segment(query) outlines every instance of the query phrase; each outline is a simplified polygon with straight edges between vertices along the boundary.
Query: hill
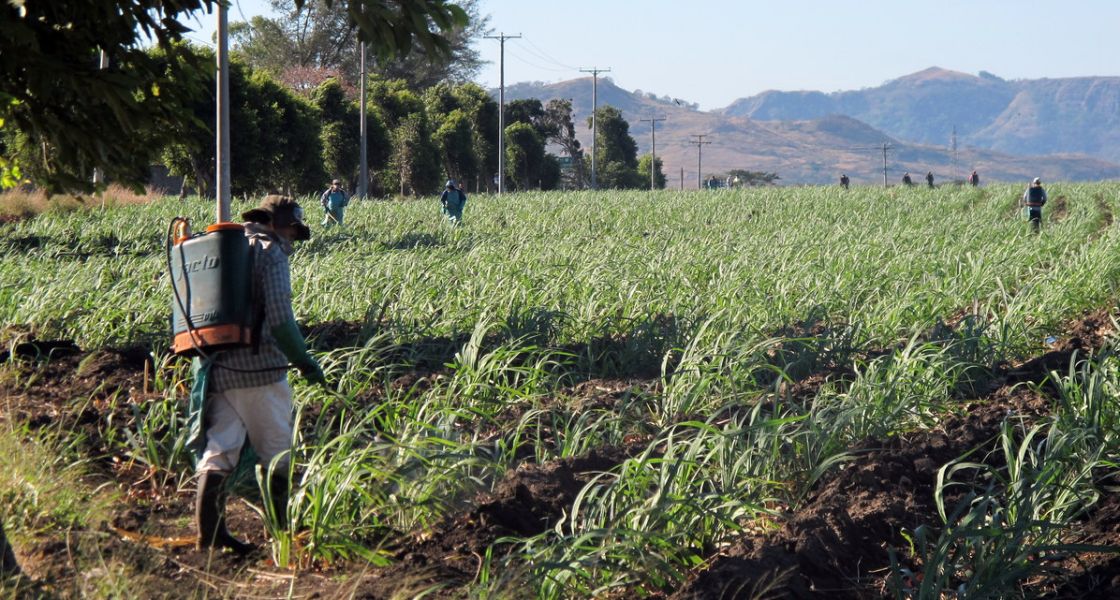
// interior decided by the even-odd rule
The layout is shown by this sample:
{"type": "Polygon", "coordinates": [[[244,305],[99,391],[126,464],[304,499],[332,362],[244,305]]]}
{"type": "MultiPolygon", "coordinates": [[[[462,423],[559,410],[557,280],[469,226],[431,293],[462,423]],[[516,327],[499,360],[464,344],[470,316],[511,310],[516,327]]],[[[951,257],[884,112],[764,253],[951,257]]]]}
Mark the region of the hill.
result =
{"type": "MultiPolygon", "coordinates": [[[[963,178],[975,167],[983,180],[1023,181],[1038,175],[1045,180],[1100,180],[1120,177],[1120,165],[1109,161],[1071,153],[1050,156],[1013,154],[1004,147],[993,149],[961,145],[955,159],[946,144],[933,146],[830,110],[830,96],[816,92],[771,92],[739,103],[722,111],[704,112],[685,101],[638,91],[630,92],[616,86],[609,78],[601,78],[598,85],[599,104],[616,106],[624,113],[641,153],[650,152],[650,125],[639,121],[653,114],[667,119],[657,125],[657,155],[663,159],[670,187],[696,187],[698,154],[689,137],[699,134],[712,143],[703,147],[702,166],[704,175],[736,169],[763,170],[779,173],[782,183],[827,183],[835,181],[840,172],[846,172],[855,183],[883,183],[881,143],[890,143],[887,159],[888,183],[897,183],[905,171],[923,174],[931,170],[938,181],[963,178]]],[[[506,88],[506,99],[572,99],[578,135],[585,147],[590,145],[591,131],[585,123],[592,110],[592,79],[588,77],[553,84],[523,83],[506,88]]],[[[938,71],[926,71],[897,82],[896,98],[903,90],[929,86],[940,91],[927,90],[924,103],[951,95],[952,82],[971,77],[961,74],[948,77],[938,71]]],[[[885,102],[864,111],[884,119],[890,114],[885,102]]],[[[1008,83],[990,77],[981,86],[999,90],[1008,83]]],[[[963,116],[951,111],[939,118],[947,122],[963,116]]],[[[1004,112],[992,107],[987,113],[995,119],[1004,112]]],[[[985,95],[976,91],[977,103],[985,95]]],[[[1008,118],[1006,128],[1016,127],[1008,118]]]]}
{"type": "Polygon", "coordinates": [[[718,112],[727,116],[748,117],[759,120],[795,120],[820,118],[828,114],[843,114],[863,121],[896,137],[926,144],[948,145],[955,126],[959,143],[1016,154],[1080,153],[1114,162],[1120,161],[1120,77],[1092,77],[1007,81],[984,71],[977,76],[939,68],[931,68],[889,81],[879,87],[826,94],[814,91],[769,91],[736,101],[718,112]]]}

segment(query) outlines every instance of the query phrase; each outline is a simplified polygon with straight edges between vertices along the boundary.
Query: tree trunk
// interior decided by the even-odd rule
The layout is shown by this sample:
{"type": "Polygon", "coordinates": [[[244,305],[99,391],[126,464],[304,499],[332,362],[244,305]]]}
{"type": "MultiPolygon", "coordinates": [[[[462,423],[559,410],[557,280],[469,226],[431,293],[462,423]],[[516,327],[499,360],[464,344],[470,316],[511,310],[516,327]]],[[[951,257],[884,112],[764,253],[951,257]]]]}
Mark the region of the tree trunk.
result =
{"type": "Polygon", "coordinates": [[[20,570],[11,547],[8,542],[2,526],[0,524],[0,576],[6,576],[19,574],[20,570]]]}

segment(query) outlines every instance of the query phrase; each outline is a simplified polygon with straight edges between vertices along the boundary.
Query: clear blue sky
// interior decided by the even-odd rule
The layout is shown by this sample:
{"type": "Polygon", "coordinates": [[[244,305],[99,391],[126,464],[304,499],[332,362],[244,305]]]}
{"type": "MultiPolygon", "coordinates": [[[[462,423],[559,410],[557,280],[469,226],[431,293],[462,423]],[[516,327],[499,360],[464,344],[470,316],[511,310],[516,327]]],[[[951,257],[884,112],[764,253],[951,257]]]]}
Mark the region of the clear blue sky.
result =
{"type": "MultiPolygon", "coordinates": [[[[520,34],[523,39],[506,41],[505,83],[524,81],[554,82],[584,76],[578,68],[611,68],[609,75],[619,86],[698,102],[704,110],[726,106],[736,99],[770,89],[834,91],[876,86],[888,80],[932,66],[972,73],[985,70],[1007,79],[1120,75],[1119,0],[645,0],[624,2],[619,0],[480,0],[481,13],[489,14],[493,33],[520,34]]],[[[478,47],[483,58],[492,62],[480,74],[479,83],[491,88],[498,86],[499,43],[495,40],[480,40],[478,47]]],[[[235,0],[229,19],[269,13],[267,0],[235,0]]],[[[209,41],[213,17],[204,17],[204,30],[195,35],[209,41]]]]}

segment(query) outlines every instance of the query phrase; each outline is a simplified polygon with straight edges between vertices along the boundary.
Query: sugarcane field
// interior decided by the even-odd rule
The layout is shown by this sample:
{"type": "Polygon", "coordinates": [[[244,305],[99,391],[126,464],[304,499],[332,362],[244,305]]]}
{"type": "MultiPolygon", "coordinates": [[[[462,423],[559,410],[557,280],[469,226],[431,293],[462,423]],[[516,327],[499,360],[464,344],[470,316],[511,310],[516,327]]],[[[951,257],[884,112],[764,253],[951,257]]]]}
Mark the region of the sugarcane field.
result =
{"type": "Polygon", "coordinates": [[[998,2],[524,2],[507,0],[9,0],[0,4],[0,599],[470,600],[1120,600],[1120,72],[1119,2],[998,2]]]}
{"type": "Polygon", "coordinates": [[[928,189],[771,188],[691,192],[520,193],[515,201],[475,196],[463,227],[433,217],[432,200],[353,203],[344,229],[318,231],[291,254],[293,310],[329,386],[293,379],[295,436],[291,448],[292,491],[286,514],[267,514],[253,476],[228,508],[229,529],[258,547],[248,555],[196,550],[191,523],[194,473],[185,408],[191,387],[191,361],[172,354],[168,323],[172,300],[165,222],[177,215],[207,223],[210,201],[172,199],[51,211],[1,226],[4,337],[2,469],[6,528],[32,581],[5,586],[9,594],[108,597],[618,597],[681,598],[807,596],[826,590],[840,597],[1005,596],[1088,597],[1117,583],[1120,510],[1116,476],[1119,358],[1115,351],[1120,185],[1055,183],[1042,231],[1034,234],[1019,214],[1017,185],[939,190],[938,211],[927,210],[928,189]]]}

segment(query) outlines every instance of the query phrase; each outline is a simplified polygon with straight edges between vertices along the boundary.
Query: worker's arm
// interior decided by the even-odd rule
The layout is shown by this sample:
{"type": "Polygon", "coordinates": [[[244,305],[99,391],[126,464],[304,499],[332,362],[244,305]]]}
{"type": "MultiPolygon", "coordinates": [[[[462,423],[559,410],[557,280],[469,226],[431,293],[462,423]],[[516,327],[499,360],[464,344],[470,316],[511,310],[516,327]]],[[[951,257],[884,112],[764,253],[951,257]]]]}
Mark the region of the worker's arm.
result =
{"type": "Polygon", "coordinates": [[[302,376],[311,383],[322,384],[326,383],[325,375],[317,361],[309,354],[303,336],[294,320],[289,320],[272,328],[270,332],[276,341],[276,345],[290,362],[299,369],[302,376]]]}

